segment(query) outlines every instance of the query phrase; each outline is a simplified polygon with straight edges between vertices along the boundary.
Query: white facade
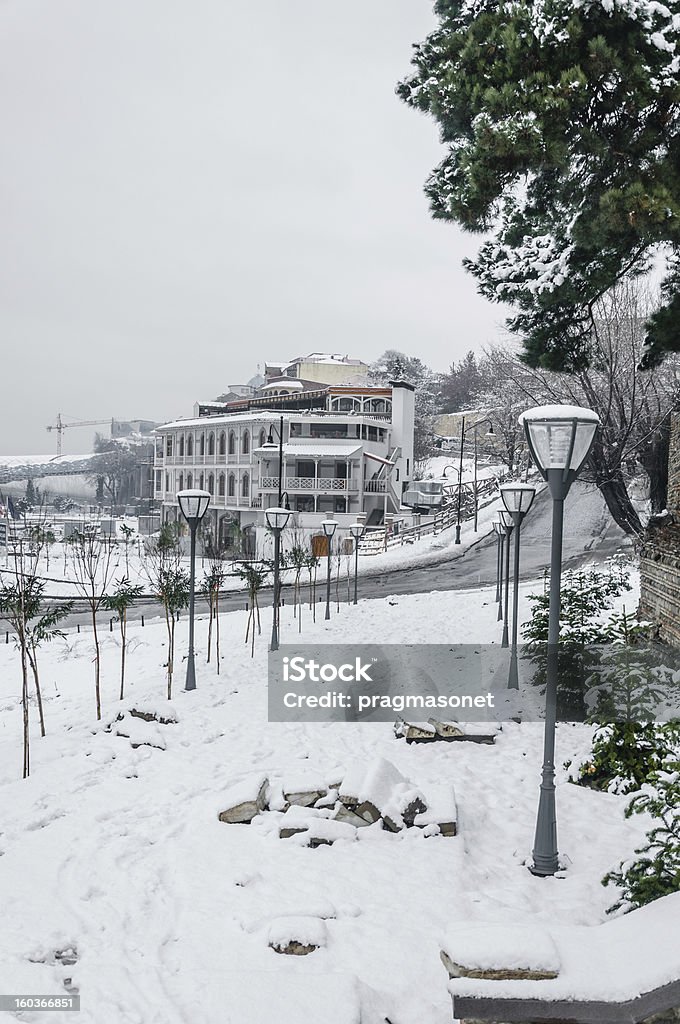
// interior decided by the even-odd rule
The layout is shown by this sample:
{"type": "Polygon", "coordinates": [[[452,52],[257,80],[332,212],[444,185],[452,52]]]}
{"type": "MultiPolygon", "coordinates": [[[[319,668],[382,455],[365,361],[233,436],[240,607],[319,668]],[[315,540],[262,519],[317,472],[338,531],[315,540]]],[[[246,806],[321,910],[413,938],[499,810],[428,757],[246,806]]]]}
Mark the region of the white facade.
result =
{"type": "Polygon", "coordinates": [[[271,408],[260,405],[246,410],[167,423],[156,430],[155,497],[162,504],[164,520],[177,518],[177,491],[197,486],[212,493],[208,521],[222,541],[237,547],[236,534],[240,536],[247,555],[261,555],[265,523],[264,510],[277,504],[281,493],[293,512],[290,524],[309,537],[320,532],[323,519],[331,515],[347,526],[363,511],[372,523],[382,522],[384,513],[399,511],[402,491],[411,478],[413,467],[413,388],[398,382],[389,387],[329,386],[321,396],[315,391],[315,408],[286,409],[286,398],[272,397],[271,408]]]}

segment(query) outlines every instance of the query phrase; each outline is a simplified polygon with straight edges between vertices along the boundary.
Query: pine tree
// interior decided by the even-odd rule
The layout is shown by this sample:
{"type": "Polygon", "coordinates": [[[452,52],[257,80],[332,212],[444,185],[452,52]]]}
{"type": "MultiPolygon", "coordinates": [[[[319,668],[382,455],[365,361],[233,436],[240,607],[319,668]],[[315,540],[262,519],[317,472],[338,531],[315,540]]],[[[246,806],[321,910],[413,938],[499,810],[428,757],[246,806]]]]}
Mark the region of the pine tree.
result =
{"type": "Polygon", "coordinates": [[[459,224],[468,231],[493,233],[474,260],[466,261],[484,296],[516,307],[508,325],[523,338],[526,362],[552,369],[579,370],[588,360],[586,341],[592,325],[592,303],[628,273],[644,273],[653,255],[661,252],[667,261],[662,306],[647,321],[645,361],[651,365],[665,350],[680,350],[680,93],[678,80],[680,28],[675,8],[647,0],[624,4],[603,0],[520,0],[512,3],[493,0],[435,0],[438,28],[413,52],[414,73],[397,87],[402,100],[436,119],[447,154],[425,185],[434,217],[459,224]]]}

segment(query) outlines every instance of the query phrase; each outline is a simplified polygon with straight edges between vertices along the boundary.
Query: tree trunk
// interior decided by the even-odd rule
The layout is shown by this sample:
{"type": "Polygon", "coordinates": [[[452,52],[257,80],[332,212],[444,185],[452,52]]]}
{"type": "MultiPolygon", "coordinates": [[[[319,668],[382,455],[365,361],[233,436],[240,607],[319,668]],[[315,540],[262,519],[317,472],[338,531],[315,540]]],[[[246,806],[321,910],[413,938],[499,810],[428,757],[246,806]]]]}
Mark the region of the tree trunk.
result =
{"type": "Polygon", "coordinates": [[[627,535],[634,537],[641,536],[643,529],[638,514],[633,506],[620,470],[616,470],[603,481],[598,481],[598,487],[602,494],[614,520],[627,535]]]}
{"type": "Polygon", "coordinates": [[[211,657],[212,635],[214,608],[214,592],[211,588],[208,594],[209,598],[209,625],[208,630],[207,653],[207,664],[209,664],[211,657]]]}
{"type": "Polygon", "coordinates": [[[100,647],[98,637],[96,622],[96,610],[93,605],[91,608],[93,628],[93,633],[95,648],[95,683],[96,701],[97,719],[101,720],[100,673],[100,647]]]}
{"type": "Polygon", "coordinates": [[[40,728],[42,738],[46,735],[44,720],[43,705],[37,663],[37,655],[35,649],[31,650],[27,648],[27,653],[32,672],[34,679],[39,715],[40,728]]]}
{"type": "Polygon", "coordinates": [[[120,698],[122,701],[124,697],[125,655],[126,657],[126,609],[123,609],[120,616],[121,644],[121,675],[120,698]]]}
{"type": "Polygon", "coordinates": [[[662,512],[667,507],[668,477],[668,463],[670,432],[670,417],[668,417],[651,438],[650,443],[642,447],[638,454],[638,459],[649,479],[649,491],[651,510],[652,514],[662,512]]]}
{"type": "Polygon", "coordinates": [[[219,587],[218,587],[215,594],[215,629],[216,651],[216,658],[217,674],[220,674],[220,635],[219,612],[219,587]]]}

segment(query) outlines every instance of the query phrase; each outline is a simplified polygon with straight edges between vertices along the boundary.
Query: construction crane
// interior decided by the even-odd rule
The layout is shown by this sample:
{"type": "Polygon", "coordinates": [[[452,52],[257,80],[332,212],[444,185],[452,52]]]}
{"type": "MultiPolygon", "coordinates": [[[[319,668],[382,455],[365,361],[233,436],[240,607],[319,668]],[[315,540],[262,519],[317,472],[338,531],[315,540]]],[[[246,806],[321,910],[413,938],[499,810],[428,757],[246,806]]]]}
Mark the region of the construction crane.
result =
{"type": "Polygon", "coordinates": [[[56,429],[57,435],[57,456],[62,455],[62,448],[63,432],[65,428],[101,425],[106,425],[113,426],[113,419],[90,421],[77,421],[67,423],[63,422],[61,413],[58,412],[55,423],[46,427],[48,433],[56,429]]]}

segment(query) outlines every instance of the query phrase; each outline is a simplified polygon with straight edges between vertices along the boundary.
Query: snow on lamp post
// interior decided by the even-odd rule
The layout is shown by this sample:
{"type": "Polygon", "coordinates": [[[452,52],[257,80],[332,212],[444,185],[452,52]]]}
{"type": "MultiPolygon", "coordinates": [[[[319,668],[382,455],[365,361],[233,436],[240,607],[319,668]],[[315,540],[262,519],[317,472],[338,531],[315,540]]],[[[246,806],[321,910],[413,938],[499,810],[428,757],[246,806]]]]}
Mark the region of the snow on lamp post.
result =
{"type": "Polygon", "coordinates": [[[322,526],[327,543],[327,575],[326,598],[325,620],[330,619],[330,603],[331,581],[331,559],[332,539],[337,527],[337,522],[334,520],[323,520],[322,526]]]}
{"type": "Polygon", "coordinates": [[[180,510],[190,529],[190,578],[189,601],[189,646],[185,687],[187,691],[196,689],[195,667],[194,660],[194,603],[196,536],[198,526],[208,510],[211,495],[207,492],[199,489],[190,489],[178,492],[177,497],[180,510]]]}
{"type": "Polygon", "coordinates": [[[537,468],[548,484],[553,503],[549,611],[545,730],[542,775],[531,871],[538,876],[553,876],[559,867],[557,844],[554,769],[559,632],[563,518],[564,501],[571,485],[578,475],[589,455],[599,421],[598,415],[592,410],[576,406],[544,406],[530,409],[521,414],[519,421],[524,427],[530,453],[537,468]]]}
{"type": "Polygon", "coordinates": [[[355,557],[354,576],[354,598],[353,603],[357,606],[358,600],[358,567],[359,541],[365,532],[365,525],[362,521],[350,525],[350,532],[354,541],[354,553],[355,557]]]}
{"type": "Polygon", "coordinates": [[[513,519],[510,513],[505,510],[503,510],[498,513],[500,523],[504,533],[505,552],[504,571],[505,586],[504,587],[504,599],[502,594],[503,614],[503,626],[501,647],[509,647],[508,636],[509,606],[509,571],[510,539],[514,526],[513,519]]]}
{"type": "Polygon", "coordinates": [[[279,593],[280,553],[280,541],[281,535],[287,524],[291,513],[289,508],[282,507],[271,507],[264,512],[267,525],[274,536],[274,570],[273,593],[273,611],[272,632],[270,650],[275,651],[279,649],[278,620],[279,593]]]}
{"type": "Polygon", "coordinates": [[[500,491],[505,509],[512,517],[515,537],[514,546],[513,597],[513,615],[511,653],[509,673],[508,688],[519,689],[517,655],[519,583],[520,551],[520,543],[521,523],[528,512],[533,502],[535,494],[535,488],[531,485],[519,483],[514,483],[501,486],[500,491]]]}

